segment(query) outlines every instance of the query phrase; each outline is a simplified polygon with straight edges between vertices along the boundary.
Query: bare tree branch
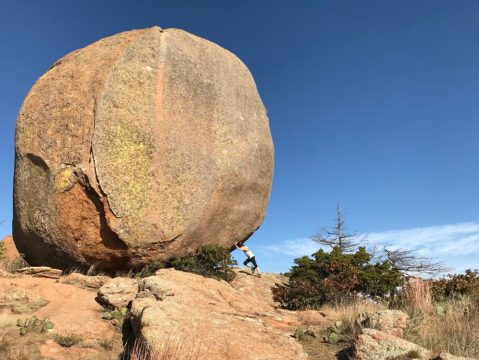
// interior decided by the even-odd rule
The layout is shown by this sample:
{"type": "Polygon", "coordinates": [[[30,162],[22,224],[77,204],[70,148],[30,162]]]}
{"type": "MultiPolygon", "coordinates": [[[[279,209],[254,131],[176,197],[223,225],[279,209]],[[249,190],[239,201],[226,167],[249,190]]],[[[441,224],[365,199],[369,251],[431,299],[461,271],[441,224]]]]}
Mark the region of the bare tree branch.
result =
{"type": "Polygon", "coordinates": [[[419,256],[416,254],[416,250],[399,249],[391,250],[384,248],[385,256],[392,264],[393,268],[404,273],[415,273],[435,275],[449,271],[450,269],[445,266],[442,262],[435,262],[431,258],[419,256]]]}

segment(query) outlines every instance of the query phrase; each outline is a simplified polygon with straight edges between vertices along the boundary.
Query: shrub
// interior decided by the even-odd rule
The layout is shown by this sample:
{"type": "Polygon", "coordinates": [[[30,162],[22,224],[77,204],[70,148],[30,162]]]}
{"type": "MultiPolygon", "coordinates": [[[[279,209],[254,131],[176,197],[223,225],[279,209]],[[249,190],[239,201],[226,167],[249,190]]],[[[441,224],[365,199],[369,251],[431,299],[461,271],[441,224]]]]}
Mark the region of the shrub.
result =
{"type": "Polygon", "coordinates": [[[167,265],[163,262],[156,260],[148,264],[143,267],[135,276],[143,278],[155,275],[156,271],[166,268],[167,265]]]}
{"type": "Polygon", "coordinates": [[[166,268],[174,268],[178,270],[197,274],[208,277],[225,280],[229,282],[235,278],[235,274],[230,267],[236,265],[236,261],[232,259],[229,249],[214,245],[203,245],[193,255],[182,257],[171,258],[166,261],[154,261],[146,265],[140,269],[136,269],[133,273],[137,277],[143,278],[154,275],[158,270],[166,268]]]}
{"type": "Polygon", "coordinates": [[[290,310],[311,309],[315,309],[321,306],[324,301],[324,297],[323,292],[310,282],[306,281],[296,281],[289,284],[276,284],[276,286],[272,288],[273,299],[278,302],[280,307],[290,310]]]}
{"type": "Polygon", "coordinates": [[[178,270],[195,273],[203,276],[226,280],[229,282],[235,278],[235,274],[230,267],[237,264],[231,257],[229,249],[214,245],[204,245],[197,250],[195,255],[181,258],[175,258],[168,261],[167,267],[172,267],[178,270]]]}
{"type": "Polygon", "coordinates": [[[289,284],[277,284],[273,289],[273,298],[284,308],[292,310],[311,309],[316,309],[327,303],[337,304],[351,302],[360,294],[372,296],[385,296],[402,283],[402,274],[398,271],[393,269],[389,261],[373,263],[371,254],[366,251],[364,247],[360,247],[355,253],[346,253],[337,245],[329,253],[321,249],[312,255],[313,259],[306,256],[295,259],[295,263],[290,272],[286,274],[289,278],[289,284]]]}
{"type": "Polygon", "coordinates": [[[447,278],[443,278],[432,282],[432,289],[433,295],[436,300],[440,300],[449,299],[464,295],[479,297],[479,275],[478,270],[473,270],[467,269],[464,274],[460,274],[448,275],[447,278]]]}
{"type": "Polygon", "coordinates": [[[66,335],[56,335],[55,340],[60,346],[65,347],[70,347],[75,345],[81,342],[83,339],[81,335],[72,334],[68,334],[66,335]]]}

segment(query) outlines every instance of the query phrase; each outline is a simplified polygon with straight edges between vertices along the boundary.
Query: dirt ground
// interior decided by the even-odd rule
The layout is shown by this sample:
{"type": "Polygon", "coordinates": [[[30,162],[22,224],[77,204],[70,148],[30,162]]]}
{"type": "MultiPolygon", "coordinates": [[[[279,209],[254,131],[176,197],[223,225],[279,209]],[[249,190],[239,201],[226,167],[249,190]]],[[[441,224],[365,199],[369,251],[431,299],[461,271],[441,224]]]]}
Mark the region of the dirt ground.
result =
{"type": "Polygon", "coordinates": [[[24,360],[43,359],[47,360],[76,359],[104,360],[117,358],[122,349],[122,335],[113,325],[102,319],[102,307],[95,302],[96,291],[84,289],[71,285],[58,283],[53,279],[36,278],[25,276],[10,278],[0,278],[0,358],[6,360],[15,359],[24,360]],[[46,332],[32,331],[20,336],[20,329],[17,325],[17,321],[30,319],[34,316],[41,320],[46,318],[53,323],[54,328],[46,332]],[[58,344],[57,340],[59,336],[77,336],[80,341],[71,347],[63,347],[58,344]]]}

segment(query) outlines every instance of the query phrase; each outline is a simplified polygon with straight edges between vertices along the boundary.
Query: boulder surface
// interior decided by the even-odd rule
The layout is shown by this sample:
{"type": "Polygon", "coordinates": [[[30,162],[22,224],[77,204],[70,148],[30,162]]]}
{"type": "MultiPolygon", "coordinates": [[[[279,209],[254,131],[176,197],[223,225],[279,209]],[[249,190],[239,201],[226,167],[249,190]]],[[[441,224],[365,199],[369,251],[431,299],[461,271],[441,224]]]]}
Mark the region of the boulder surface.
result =
{"type": "Polygon", "coordinates": [[[216,244],[229,247],[238,241],[247,239],[262,223],[270,192],[273,168],[273,148],[266,111],[249,70],[235,55],[215,44],[181,30],[154,28],[129,31],[100,40],[57,61],[33,86],[20,109],[16,127],[13,236],[17,247],[31,265],[46,265],[62,269],[93,266],[100,270],[122,270],[145,264],[152,260],[190,254],[203,244],[216,244]]]}
{"type": "Polygon", "coordinates": [[[132,326],[136,334],[158,359],[162,358],[164,348],[168,348],[175,355],[181,348],[181,359],[193,358],[199,360],[221,359],[304,360],[308,359],[300,343],[292,337],[295,328],[299,326],[296,313],[276,308],[272,300],[271,288],[278,282],[287,281],[279,275],[264,273],[260,279],[237,270],[237,278],[230,283],[172,269],[161,269],[154,276],[147,278],[144,284],[157,292],[161,291],[170,295],[159,298],[147,297],[140,297],[133,300],[131,308],[132,326]]]}

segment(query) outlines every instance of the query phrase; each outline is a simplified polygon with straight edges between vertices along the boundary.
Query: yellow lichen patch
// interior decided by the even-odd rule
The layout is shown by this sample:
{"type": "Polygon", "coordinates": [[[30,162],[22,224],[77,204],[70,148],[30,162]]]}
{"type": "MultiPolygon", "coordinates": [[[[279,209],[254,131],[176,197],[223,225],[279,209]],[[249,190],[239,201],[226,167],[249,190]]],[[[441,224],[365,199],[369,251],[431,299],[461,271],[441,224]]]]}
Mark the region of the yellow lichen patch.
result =
{"type": "Polygon", "coordinates": [[[120,192],[118,196],[122,198],[122,216],[133,214],[137,217],[142,215],[142,206],[145,200],[149,185],[149,173],[151,166],[151,162],[150,145],[144,143],[150,142],[148,138],[133,126],[118,126],[116,136],[112,137],[110,147],[106,152],[109,159],[111,168],[115,170],[115,175],[119,181],[127,188],[127,191],[120,192]]]}
{"type": "Polygon", "coordinates": [[[74,185],[76,177],[72,169],[68,167],[64,169],[57,174],[56,180],[57,190],[58,188],[61,192],[68,191],[74,185]]]}

